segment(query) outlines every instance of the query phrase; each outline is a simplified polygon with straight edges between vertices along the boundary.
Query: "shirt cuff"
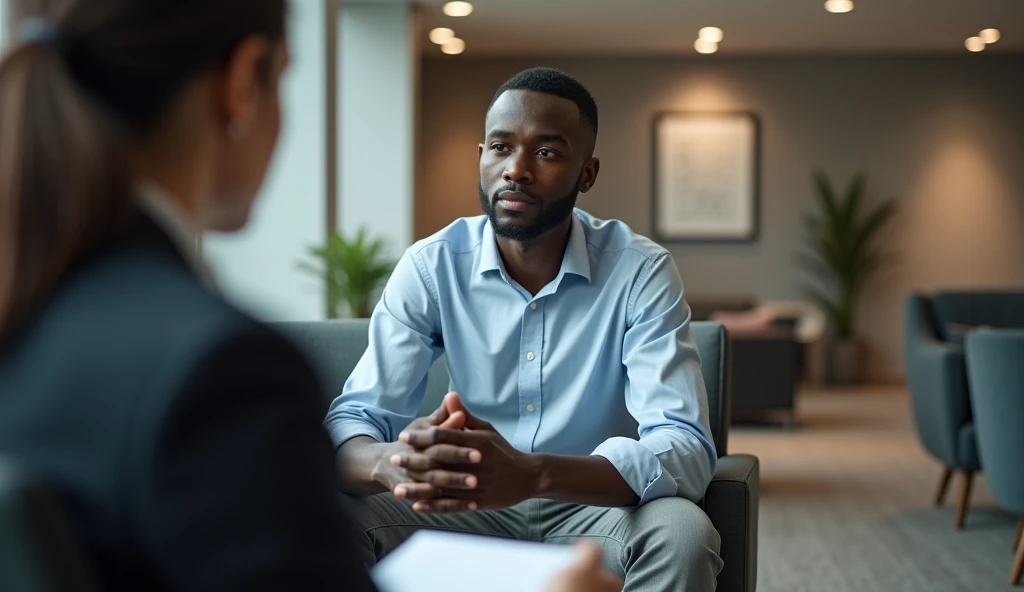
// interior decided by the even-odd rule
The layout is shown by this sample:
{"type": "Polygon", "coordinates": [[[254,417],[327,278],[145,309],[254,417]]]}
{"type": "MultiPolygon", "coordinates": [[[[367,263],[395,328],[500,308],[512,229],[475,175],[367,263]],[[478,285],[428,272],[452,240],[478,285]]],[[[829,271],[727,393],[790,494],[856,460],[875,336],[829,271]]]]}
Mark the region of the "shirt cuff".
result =
{"type": "Polygon", "coordinates": [[[607,440],[598,446],[592,454],[603,457],[610,461],[630,487],[640,498],[638,505],[642,505],[657,498],[677,496],[677,485],[674,478],[663,466],[655,454],[637,440],[623,437],[615,437],[607,440]]]}
{"type": "Polygon", "coordinates": [[[382,432],[365,423],[351,420],[342,420],[336,421],[327,426],[327,431],[335,451],[343,444],[354,437],[361,436],[367,436],[379,442],[388,441],[382,432]]]}

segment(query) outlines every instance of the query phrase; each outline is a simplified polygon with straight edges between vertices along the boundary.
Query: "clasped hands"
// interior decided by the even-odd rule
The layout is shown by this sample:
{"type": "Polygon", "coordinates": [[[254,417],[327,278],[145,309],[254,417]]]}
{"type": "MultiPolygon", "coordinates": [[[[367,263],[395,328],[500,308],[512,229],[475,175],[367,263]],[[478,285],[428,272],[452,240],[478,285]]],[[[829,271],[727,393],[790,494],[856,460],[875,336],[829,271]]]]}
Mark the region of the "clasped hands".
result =
{"type": "Polygon", "coordinates": [[[467,411],[456,393],[449,393],[435,412],[428,416],[414,420],[400,435],[387,460],[392,469],[380,472],[381,482],[399,498],[413,501],[413,510],[423,512],[453,512],[505,508],[521,502],[533,496],[540,476],[540,463],[534,456],[517,450],[488,423],[473,416],[467,411]]]}

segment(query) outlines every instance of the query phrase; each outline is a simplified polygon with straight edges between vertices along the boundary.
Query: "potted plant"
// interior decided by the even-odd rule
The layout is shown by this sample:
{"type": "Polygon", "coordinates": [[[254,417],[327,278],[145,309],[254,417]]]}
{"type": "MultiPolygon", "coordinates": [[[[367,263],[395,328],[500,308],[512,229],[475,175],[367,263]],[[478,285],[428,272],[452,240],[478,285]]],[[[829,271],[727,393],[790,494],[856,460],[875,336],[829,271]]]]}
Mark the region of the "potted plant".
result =
{"type": "Polygon", "coordinates": [[[345,316],[356,318],[368,318],[386,282],[394,268],[395,262],[386,256],[386,242],[381,239],[370,239],[365,228],[361,228],[353,239],[348,239],[337,232],[333,232],[324,247],[315,246],[308,249],[315,262],[301,262],[300,267],[323,280],[326,288],[328,314],[332,317],[345,316]]]}
{"type": "Polygon", "coordinates": [[[828,352],[830,382],[841,384],[860,383],[863,344],[856,337],[856,316],[863,291],[869,279],[886,261],[888,256],[876,247],[875,242],[880,231],[896,211],[897,203],[891,198],[870,209],[863,203],[867,177],[863,172],[855,175],[841,199],[824,172],[816,171],[813,176],[820,211],[808,215],[805,220],[808,250],[799,255],[800,265],[817,278],[817,285],[804,285],[807,295],[826,312],[835,337],[828,352]]]}

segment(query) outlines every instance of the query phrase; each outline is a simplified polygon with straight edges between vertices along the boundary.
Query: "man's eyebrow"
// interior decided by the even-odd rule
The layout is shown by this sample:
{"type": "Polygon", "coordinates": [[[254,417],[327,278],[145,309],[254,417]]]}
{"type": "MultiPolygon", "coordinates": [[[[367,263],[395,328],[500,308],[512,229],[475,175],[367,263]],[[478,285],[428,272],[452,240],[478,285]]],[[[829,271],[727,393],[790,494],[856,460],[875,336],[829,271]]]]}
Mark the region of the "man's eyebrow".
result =
{"type": "Polygon", "coordinates": [[[556,133],[550,133],[546,134],[537,134],[536,139],[542,142],[555,142],[567,145],[569,145],[569,141],[563,135],[556,133]]]}
{"type": "Polygon", "coordinates": [[[514,137],[513,132],[505,130],[499,129],[494,129],[487,133],[487,138],[508,139],[514,137]]]}

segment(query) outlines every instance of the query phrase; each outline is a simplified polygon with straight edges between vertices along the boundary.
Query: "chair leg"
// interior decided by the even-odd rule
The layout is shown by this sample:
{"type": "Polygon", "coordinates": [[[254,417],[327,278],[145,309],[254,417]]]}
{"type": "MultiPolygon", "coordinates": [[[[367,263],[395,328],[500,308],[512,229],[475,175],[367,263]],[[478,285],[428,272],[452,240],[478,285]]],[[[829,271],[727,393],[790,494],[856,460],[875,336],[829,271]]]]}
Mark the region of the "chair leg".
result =
{"type": "Polygon", "coordinates": [[[937,506],[941,506],[944,501],[952,475],[952,469],[948,467],[944,467],[937,494],[936,493],[935,504],[937,506]]]}
{"type": "Polygon", "coordinates": [[[1013,540],[1013,545],[1012,549],[1015,550],[1021,545],[1022,541],[1022,534],[1024,534],[1024,518],[1021,518],[1018,523],[1016,533],[1013,540]]]}
{"type": "Polygon", "coordinates": [[[1021,540],[1021,532],[1024,531],[1024,517],[1018,522],[1018,543],[1014,563],[1011,570],[1010,581],[1010,585],[1017,585],[1021,578],[1022,572],[1024,572],[1024,540],[1021,540]]]}
{"type": "Polygon", "coordinates": [[[974,471],[964,471],[963,470],[955,520],[955,528],[958,530],[962,529],[964,523],[972,486],[974,474],[974,471]]]}

